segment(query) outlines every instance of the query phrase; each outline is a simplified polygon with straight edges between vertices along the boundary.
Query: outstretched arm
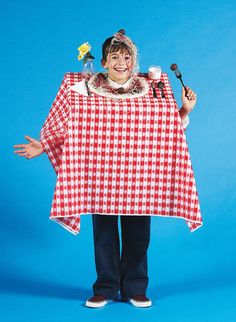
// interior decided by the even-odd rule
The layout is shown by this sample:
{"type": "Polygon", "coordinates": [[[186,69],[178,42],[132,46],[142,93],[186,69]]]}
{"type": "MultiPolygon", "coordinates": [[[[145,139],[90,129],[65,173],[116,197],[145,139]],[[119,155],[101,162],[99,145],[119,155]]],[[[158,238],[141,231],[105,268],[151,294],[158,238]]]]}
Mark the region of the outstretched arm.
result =
{"type": "Polygon", "coordinates": [[[38,141],[26,135],[25,138],[30,142],[27,144],[22,144],[14,145],[14,148],[19,148],[19,150],[15,150],[14,153],[17,154],[22,157],[29,159],[36,157],[42,154],[44,151],[42,144],[38,141]]]}

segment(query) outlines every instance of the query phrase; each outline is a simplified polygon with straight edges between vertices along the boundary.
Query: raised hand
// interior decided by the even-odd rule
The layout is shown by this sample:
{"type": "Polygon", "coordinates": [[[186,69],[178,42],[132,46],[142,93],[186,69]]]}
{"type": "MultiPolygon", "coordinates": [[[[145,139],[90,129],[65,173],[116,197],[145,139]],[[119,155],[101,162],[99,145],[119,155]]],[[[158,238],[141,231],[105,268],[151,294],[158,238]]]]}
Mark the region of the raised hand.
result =
{"type": "Polygon", "coordinates": [[[186,87],[187,93],[185,91],[184,87],[182,87],[182,108],[188,113],[190,113],[193,109],[196,103],[197,97],[196,93],[190,88],[188,87],[186,87]]]}
{"type": "Polygon", "coordinates": [[[25,138],[30,142],[27,144],[22,144],[14,145],[14,148],[20,148],[20,150],[16,150],[13,152],[19,155],[19,156],[24,157],[28,159],[41,155],[44,151],[43,147],[40,142],[26,135],[25,134],[25,138]]]}

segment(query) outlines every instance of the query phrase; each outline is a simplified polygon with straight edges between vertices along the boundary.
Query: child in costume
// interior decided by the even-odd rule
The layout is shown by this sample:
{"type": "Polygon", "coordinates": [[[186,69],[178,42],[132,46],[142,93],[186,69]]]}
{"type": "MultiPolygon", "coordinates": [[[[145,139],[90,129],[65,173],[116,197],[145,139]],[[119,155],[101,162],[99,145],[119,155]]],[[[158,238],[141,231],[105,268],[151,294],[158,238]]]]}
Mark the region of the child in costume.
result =
{"type": "Polygon", "coordinates": [[[102,49],[102,66],[107,69],[107,73],[98,73],[85,80],[79,73],[67,73],[43,127],[39,141],[27,136],[29,143],[14,146],[23,149],[15,151],[18,155],[30,159],[46,152],[58,176],[50,218],[56,221],[73,233],[78,233],[80,228],[80,214],[92,213],[95,258],[97,278],[93,286],[94,296],[86,301],[86,307],[102,307],[112,300],[116,300],[119,292],[124,301],[128,301],[138,307],[149,307],[152,303],[146,294],[148,284],[147,255],[150,238],[150,216],[155,214],[180,217],[185,219],[191,230],[196,229],[202,225],[196,188],[183,130],[188,123],[188,115],[196,104],[196,94],[189,88],[182,90],[182,107],[178,109],[169,85],[167,76],[163,74],[161,79],[164,85],[164,94],[156,89],[155,96],[153,93],[156,83],[147,79],[147,75],[137,74],[137,48],[130,38],[125,36],[124,29],[104,41],[102,49]],[[120,256],[120,244],[118,228],[118,217],[121,222],[122,251],[120,256]]]}

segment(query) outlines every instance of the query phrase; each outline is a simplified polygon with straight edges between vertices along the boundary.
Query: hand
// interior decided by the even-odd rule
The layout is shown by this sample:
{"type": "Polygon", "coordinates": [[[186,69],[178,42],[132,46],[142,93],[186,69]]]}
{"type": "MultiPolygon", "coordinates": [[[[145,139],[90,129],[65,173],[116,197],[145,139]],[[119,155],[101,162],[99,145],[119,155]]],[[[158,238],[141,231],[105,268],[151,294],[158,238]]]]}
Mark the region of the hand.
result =
{"type": "Polygon", "coordinates": [[[184,87],[182,87],[182,108],[186,114],[190,113],[193,109],[196,103],[197,97],[196,93],[190,88],[186,86],[187,94],[186,93],[184,87]]]}
{"type": "Polygon", "coordinates": [[[20,150],[16,150],[13,152],[19,155],[19,156],[24,157],[28,159],[41,155],[44,151],[42,144],[38,141],[26,135],[25,138],[31,143],[25,144],[14,145],[14,148],[24,148],[20,150]]]}

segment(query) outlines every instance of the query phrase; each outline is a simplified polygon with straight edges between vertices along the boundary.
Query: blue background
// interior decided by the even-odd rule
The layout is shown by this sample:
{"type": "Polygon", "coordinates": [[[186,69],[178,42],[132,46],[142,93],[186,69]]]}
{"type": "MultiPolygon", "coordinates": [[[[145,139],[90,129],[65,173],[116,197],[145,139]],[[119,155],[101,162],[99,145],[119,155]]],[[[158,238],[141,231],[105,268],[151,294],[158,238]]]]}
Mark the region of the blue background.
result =
{"type": "Polygon", "coordinates": [[[66,1],[26,1],[0,1],[1,53],[1,93],[0,97],[1,115],[0,123],[1,139],[1,195],[0,212],[1,216],[0,235],[1,250],[0,261],[0,319],[5,322],[86,321],[167,321],[173,322],[196,321],[228,322],[236,320],[235,298],[236,278],[235,243],[236,201],[235,90],[235,45],[236,5],[234,1],[209,0],[203,1],[163,1],[157,0],[143,1],[66,1]],[[81,62],[77,62],[77,47],[87,40],[92,46],[92,53],[96,58],[95,62],[96,72],[100,71],[101,43],[120,28],[125,28],[128,35],[135,41],[139,48],[141,71],[145,72],[150,64],[160,65],[163,71],[168,72],[177,100],[180,105],[181,85],[168,68],[174,62],[178,63],[185,82],[198,93],[198,103],[191,115],[191,122],[186,133],[201,203],[204,226],[191,234],[183,220],[164,218],[152,218],[152,238],[149,253],[150,282],[148,293],[154,303],[150,309],[137,309],[128,304],[115,303],[99,310],[86,309],[83,301],[92,294],[91,289],[95,274],[90,215],[82,217],[82,232],[77,238],[59,226],[48,220],[56,177],[46,155],[30,160],[13,155],[13,145],[26,142],[24,134],[38,139],[40,130],[66,71],[81,71],[81,62]]]}

